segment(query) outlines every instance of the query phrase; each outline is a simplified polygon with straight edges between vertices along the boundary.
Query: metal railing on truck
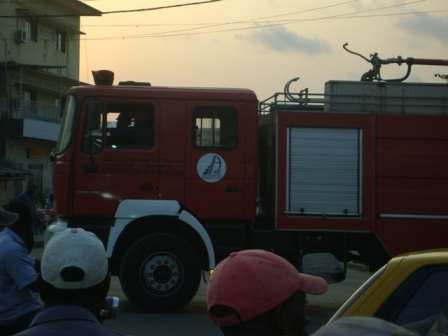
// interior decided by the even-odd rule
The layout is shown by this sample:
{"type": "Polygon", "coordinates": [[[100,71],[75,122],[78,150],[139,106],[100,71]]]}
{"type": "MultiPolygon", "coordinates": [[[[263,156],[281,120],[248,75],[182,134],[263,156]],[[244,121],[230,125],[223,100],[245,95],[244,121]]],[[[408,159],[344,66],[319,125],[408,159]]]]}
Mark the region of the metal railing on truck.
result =
{"type": "Polygon", "coordinates": [[[275,94],[259,103],[259,114],[266,114],[277,110],[300,111],[316,111],[346,113],[369,113],[406,114],[429,115],[447,115],[448,84],[400,83],[344,81],[330,81],[325,84],[325,93],[310,93],[307,88],[296,93],[291,93],[285,88],[285,92],[275,94]]]}

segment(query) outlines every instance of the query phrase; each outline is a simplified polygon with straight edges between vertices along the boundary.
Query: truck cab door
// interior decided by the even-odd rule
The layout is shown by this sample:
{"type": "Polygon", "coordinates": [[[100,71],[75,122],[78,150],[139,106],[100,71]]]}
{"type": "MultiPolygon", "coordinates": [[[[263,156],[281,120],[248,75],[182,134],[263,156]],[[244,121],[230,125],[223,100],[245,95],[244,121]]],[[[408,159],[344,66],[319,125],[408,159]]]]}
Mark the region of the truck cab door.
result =
{"type": "Polygon", "coordinates": [[[101,118],[99,130],[92,130],[88,125],[93,123],[89,119],[89,113],[84,114],[79,126],[83,128],[83,136],[79,141],[79,145],[74,164],[73,195],[73,216],[113,217],[119,203],[126,199],[157,199],[159,184],[157,171],[159,163],[159,141],[157,136],[159,127],[159,108],[157,102],[126,99],[126,102],[111,99],[101,99],[104,109],[101,118]]]}
{"type": "Polygon", "coordinates": [[[245,192],[244,188],[245,142],[244,130],[245,130],[244,120],[245,104],[237,102],[226,102],[194,101],[187,104],[186,170],[185,191],[185,204],[197,215],[202,218],[237,219],[242,219],[244,215],[244,202],[245,192]]]}

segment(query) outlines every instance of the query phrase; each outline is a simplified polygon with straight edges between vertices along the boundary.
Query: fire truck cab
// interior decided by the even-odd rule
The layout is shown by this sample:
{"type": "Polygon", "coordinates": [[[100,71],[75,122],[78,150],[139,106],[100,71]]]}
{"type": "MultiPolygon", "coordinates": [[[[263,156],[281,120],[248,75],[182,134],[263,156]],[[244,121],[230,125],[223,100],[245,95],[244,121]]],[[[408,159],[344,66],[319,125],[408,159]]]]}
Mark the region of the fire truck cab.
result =
{"type": "MultiPolygon", "coordinates": [[[[73,88],[67,99],[60,139],[54,154],[54,191],[59,227],[82,227],[97,234],[106,246],[112,273],[119,276],[125,294],[133,301],[143,306],[163,310],[181,306],[189,302],[196,292],[200,282],[201,270],[210,270],[235,247],[223,244],[221,249],[216,250],[204,222],[218,218],[221,223],[239,223],[238,229],[232,230],[230,225],[220,227],[227,236],[226,228],[238,236],[244,223],[255,219],[257,187],[257,98],[251,90],[191,89],[120,85],[97,85],[73,88]]],[[[245,243],[240,235],[236,247],[242,249],[245,243]]]]}

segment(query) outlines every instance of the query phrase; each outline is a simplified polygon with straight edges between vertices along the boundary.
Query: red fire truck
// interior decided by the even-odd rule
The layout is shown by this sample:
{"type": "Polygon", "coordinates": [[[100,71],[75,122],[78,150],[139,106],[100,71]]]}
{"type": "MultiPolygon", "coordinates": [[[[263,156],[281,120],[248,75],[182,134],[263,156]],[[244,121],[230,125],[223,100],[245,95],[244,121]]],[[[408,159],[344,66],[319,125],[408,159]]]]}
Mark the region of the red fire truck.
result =
{"type": "Polygon", "coordinates": [[[58,144],[53,156],[55,210],[59,219],[46,233],[47,241],[54,232],[67,227],[82,227],[96,233],[105,244],[112,274],[119,277],[123,291],[130,301],[150,310],[170,310],[184,306],[194,297],[201,280],[201,271],[209,271],[232,251],[253,248],[270,250],[288,259],[303,272],[323,276],[330,281],[344,280],[347,260],[360,260],[376,268],[393,256],[406,251],[446,246],[448,231],[448,84],[434,84],[331,81],[325,83],[325,94],[313,94],[305,90],[292,94],[287,90],[259,103],[253,91],[242,89],[219,89],[160,87],[128,82],[112,85],[109,71],[101,71],[96,74],[98,80],[107,79],[99,85],[72,88],[68,94],[58,144]]]}

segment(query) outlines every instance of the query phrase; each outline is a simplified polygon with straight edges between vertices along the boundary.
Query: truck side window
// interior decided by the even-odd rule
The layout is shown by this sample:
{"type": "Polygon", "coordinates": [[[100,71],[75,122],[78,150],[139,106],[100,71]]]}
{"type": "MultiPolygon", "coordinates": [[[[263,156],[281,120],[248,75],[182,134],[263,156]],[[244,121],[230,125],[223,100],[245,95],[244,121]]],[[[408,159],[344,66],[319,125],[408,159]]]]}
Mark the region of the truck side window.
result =
{"type": "Polygon", "coordinates": [[[148,149],[153,147],[154,139],[154,109],[152,105],[142,104],[116,104],[109,104],[107,110],[107,121],[106,144],[108,148],[118,149],[122,148],[133,149],[148,149]]]}
{"type": "Polygon", "coordinates": [[[193,143],[196,148],[217,149],[231,149],[236,147],[238,143],[238,113],[236,109],[232,107],[200,106],[193,111],[193,127],[195,128],[193,131],[194,138],[193,143]]]}

